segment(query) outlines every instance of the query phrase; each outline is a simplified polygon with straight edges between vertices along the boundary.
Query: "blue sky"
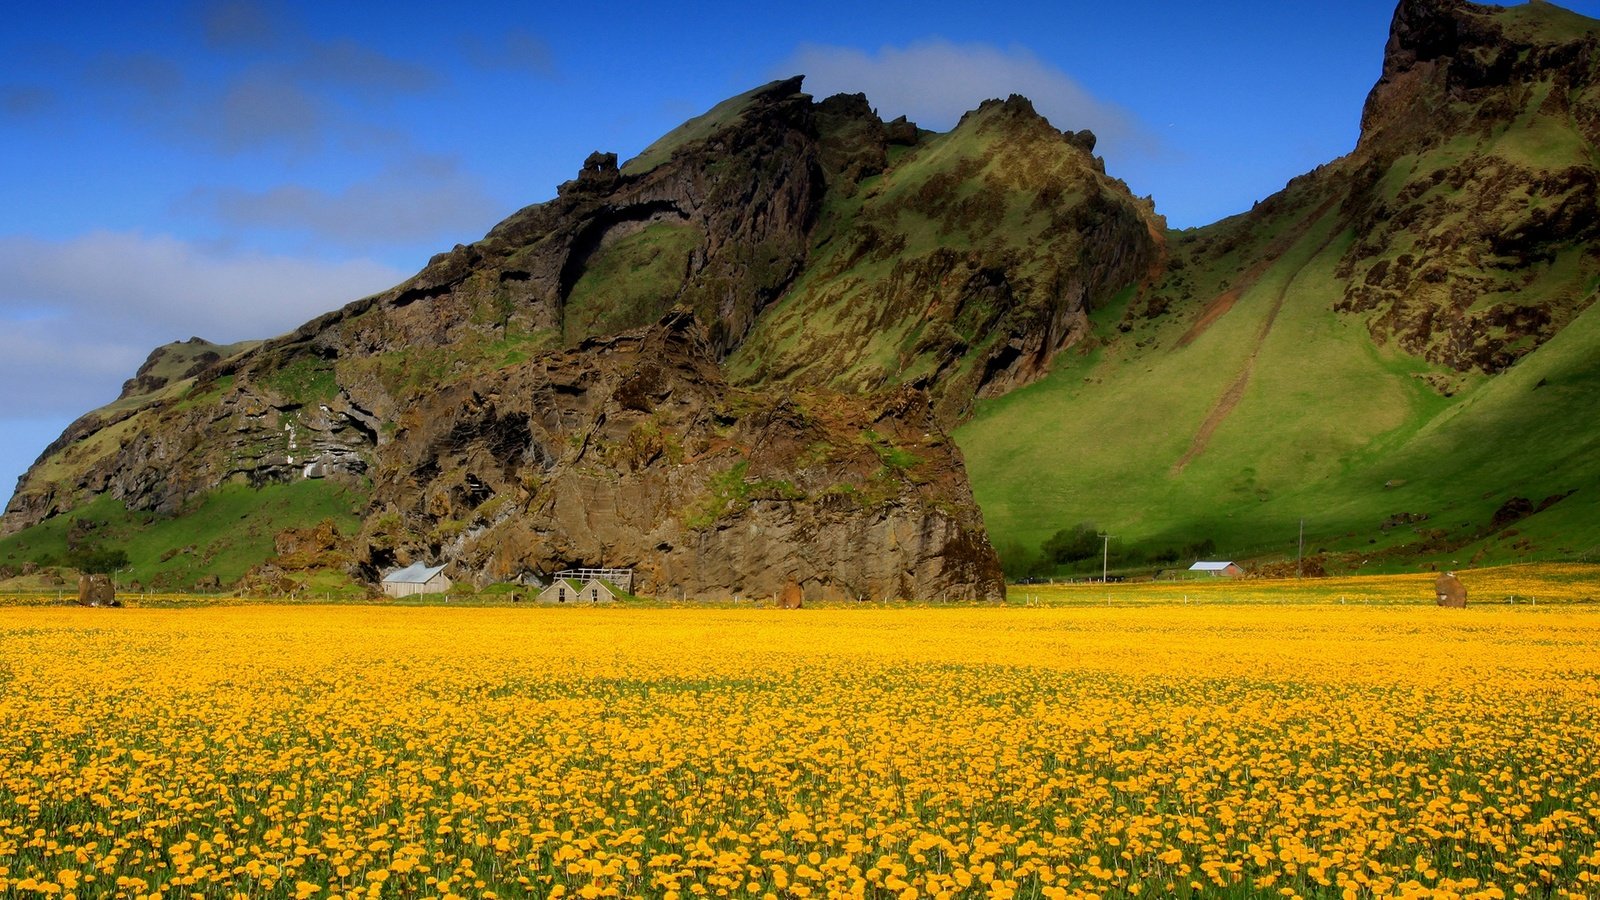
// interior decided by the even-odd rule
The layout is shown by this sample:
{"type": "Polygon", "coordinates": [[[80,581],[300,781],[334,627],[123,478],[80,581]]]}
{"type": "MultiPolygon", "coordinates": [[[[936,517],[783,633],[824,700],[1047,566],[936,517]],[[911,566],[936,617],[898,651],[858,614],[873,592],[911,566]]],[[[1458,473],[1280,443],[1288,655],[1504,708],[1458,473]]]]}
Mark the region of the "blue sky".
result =
{"type": "MultiPolygon", "coordinates": [[[[308,3],[210,2],[35,5],[10,12],[0,45],[0,384],[0,496],[73,417],[112,399],[154,345],[195,335],[221,342],[269,336],[413,273],[433,253],[475,239],[519,207],[549,198],[592,149],[612,150],[627,159],[668,129],[726,97],[772,79],[803,72],[814,95],[863,90],[886,118],[905,113],[925,127],[944,130],[985,97],[1024,92],[1059,128],[1095,128],[1109,169],[1178,226],[1196,226],[1248,208],[1292,177],[1353,148],[1364,97],[1379,74],[1393,0],[1081,3],[750,4],[308,3]]],[[[1600,0],[1572,6],[1600,16],[1600,0]]]]}

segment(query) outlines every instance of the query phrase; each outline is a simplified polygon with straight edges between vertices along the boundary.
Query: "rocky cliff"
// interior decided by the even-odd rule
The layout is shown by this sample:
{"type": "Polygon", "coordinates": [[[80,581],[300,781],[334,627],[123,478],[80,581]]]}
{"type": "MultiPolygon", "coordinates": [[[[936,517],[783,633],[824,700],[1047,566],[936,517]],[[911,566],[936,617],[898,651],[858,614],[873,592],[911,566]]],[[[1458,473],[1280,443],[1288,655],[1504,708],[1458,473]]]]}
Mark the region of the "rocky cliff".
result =
{"type": "Polygon", "coordinates": [[[960,453],[942,432],[921,392],[905,389],[875,396],[733,390],[725,384],[708,334],[686,310],[669,314],[654,326],[543,354],[527,363],[453,383],[402,411],[394,438],[377,451],[372,510],[360,540],[371,574],[416,559],[450,559],[458,575],[489,583],[600,563],[634,568],[636,590],[650,596],[769,599],[793,583],[810,599],[999,599],[998,569],[965,478],[960,453]]]}
{"type": "MultiPolygon", "coordinates": [[[[1026,98],[987,101],[954,128],[886,156],[877,134],[859,142],[871,150],[848,177],[830,182],[806,272],[734,353],[730,366],[742,384],[827,385],[849,391],[868,391],[895,384],[914,384],[930,391],[945,422],[959,421],[979,398],[997,396],[1043,377],[1058,352],[1083,339],[1091,313],[1123,294],[1144,290],[1159,273],[1165,250],[1164,225],[1149,202],[1133,198],[1124,183],[1107,176],[1090,131],[1061,132],[1036,112],[1026,98]]],[[[822,105],[820,120],[859,121],[868,116],[864,97],[838,97],[822,105]]]]}
{"type": "Polygon", "coordinates": [[[2,563],[58,520],[96,503],[180,518],[224,487],[340,483],[361,497],[360,528],[338,552],[365,579],[409,559],[448,559],[458,580],[536,577],[569,564],[634,564],[649,590],[707,596],[764,596],[794,582],[810,596],[994,596],[998,586],[983,519],[1010,545],[1032,547],[1069,523],[1096,521],[1163,554],[1222,540],[1257,550],[1308,509],[1329,510],[1328,544],[1393,541],[1383,522],[1458,521],[1435,548],[1500,533],[1493,511],[1514,498],[1556,498],[1528,518],[1579,508],[1585,495],[1563,455],[1528,466],[1474,457],[1475,448],[1536,433],[1556,448],[1589,447],[1591,434],[1545,427],[1593,418],[1588,360],[1600,266],[1600,27],[1543,2],[1503,9],[1456,0],[1402,0],[1353,152],[1295,180],[1244,215],[1178,233],[1106,170],[1091,133],[1044,120],[1024,97],[989,100],[944,135],[880,117],[861,94],[811,99],[798,78],[765,84],[683,124],[625,164],[595,152],[552,200],[516,212],[478,241],[435,256],[417,276],[256,346],[171,345],[151,357],[116,403],[76,421],[25,476],[3,519],[2,563]],[[957,428],[985,510],[980,517],[947,430],[957,428]]]}

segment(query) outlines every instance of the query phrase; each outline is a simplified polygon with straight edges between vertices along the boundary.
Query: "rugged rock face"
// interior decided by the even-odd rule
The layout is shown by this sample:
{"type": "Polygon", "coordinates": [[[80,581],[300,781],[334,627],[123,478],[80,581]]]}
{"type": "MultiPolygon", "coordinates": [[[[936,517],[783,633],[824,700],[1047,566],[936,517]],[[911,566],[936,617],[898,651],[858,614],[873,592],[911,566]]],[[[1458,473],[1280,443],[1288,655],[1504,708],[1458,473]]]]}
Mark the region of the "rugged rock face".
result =
{"type": "MultiPolygon", "coordinates": [[[[1237,257],[1244,264],[1227,287],[1236,295],[1317,227],[1333,222],[1330,239],[1345,247],[1335,271],[1340,295],[1332,308],[1362,320],[1374,341],[1461,373],[1497,374],[1557,334],[1594,301],[1593,282],[1600,274],[1600,174],[1592,149],[1600,138],[1600,44],[1592,21],[1540,1],[1506,9],[1456,0],[1403,0],[1396,10],[1381,77],[1366,101],[1356,151],[1297,179],[1247,213],[1185,236],[1178,250],[1190,272],[1170,268],[1147,304],[1129,311],[1150,316],[1191,308],[1193,270],[1224,267],[1224,258],[1237,257]]],[[[1429,379],[1447,396],[1459,379],[1429,379]]]]}
{"type": "Polygon", "coordinates": [[[656,164],[619,170],[615,154],[595,152],[585,162],[577,178],[560,186],[557,199],[526,208],[497,225],[482,241],[435,256],[419,274],[388,292],[307,324],[291,340],[344,357],[381,354],[397,348],[444,348],[470,337],[550,346],[646,324],[677,304],[689,306],[709,325],[714,345],[724,350],[740,341],[758,313],[798,275],[822,190],[812,102],[795,77],[748,93],[694,134],[679,135],[669,148],[651,149],[661,158],[656,164]],[[645,280],[643,292],[608,277],[607,261],[642,259],[649,265],[628,267],[632,278],[645,280]]]}
{"type": "Polygon", "coordinates": [[[1509,10],[1450,0],[1404,0],[1397,9],[1382,76],[1364,110],[1362,139],[1352,160],[1344,208],[1359,239],[1346,255],[1339,274],[1350,279],[1340,309],[1366,316],[1374,337],[1392,338],[1408,352],[1462,371],[1501,372],[1558,332],[1593,300],[1589,284],[1599,270],[1600,178],[1591,149],[1600,137],[1600,46],[1582,18],[1540,2],[1509,10]],[[1549,285],[1546,291],[1528,291],[1539,280],[1549,285]]]}
{"type": "Polygon", "coordinates": [[[72,425],[25,477],[5,514],[6,530],[13,531],[71,509],[87,498],[107,493],[130,508],[175,515],[193,498],[231,480],[257,485],[288,481],[311,474],[357,477],[365,473],[378,439],[378,420],[330,382],[330,394],[311,397],[273,377],[281,373],[253,373],[256,377],[231,375],[199,385],[186,383],[178,393],[109,414],[91,413],[72,425]]]}
{"type": "Polygon", "coordinates": [[[565,568],[605,565],[634,567],[636,591],[648,595],[712,598],[772,598],[794,582],[808,599],[999,599],[1002,580],[965,479],[959,452],[939,429],[922,394],[907,389],[867,399],[825,393],[771,394],[729,389],[721,375],[710,340],[689,312],[674,312],[656,326],[535,357],[528,363],[454,384],[402,413],[396,438],[378,452],[372,512],[363,539],[371,572],[420,559],[453,559],[452,577],[485,583],[547,576],[565,568]]]}
{"type": "MultiPolygon", "coordinates": [[[[1331,319],[1360,321],[1374,340],[1437,365],[1423,375],[1441,392],[1512,366],[1583,314],[1600,279],[1600,177],[1592,150],[1600,136],[1600,43],[1591,22],[1541,3],[1504,10],[1455,0],[1403,0],[1356,151],[1295,181],[1248,213],[1194,232],[1168,233],[1152,205],[1107,176],[1092,133],[1042,119],[1024,97],[988,101],[942,136],[878,116],[861,94],[812,101],[796,78],[758,87],[686,123],[625,164],[596,151],[550,201],[516,212],[479,241],[436,256],[417,276],[259,346],[215,347],[195,340],[157,350],[116,402],[75,422],[26,475],[0,526],[13,533],[108,494],[130,508],[175,515],[220,486],[330,478],[371,492],[362,535],[342,553],[365,575],[417,558],[450,560],[454,577],[480,581],[541,575],[570,564],[635,565],[646,590],[702,596],[771,596],[794,582],[807,600],[823,596],[993,596],[996,570],[957,454],[942,435],[981,399],[1011,392],[1059,368],[1061,351],[1119,339],[1096,331],[1090,313],[1122,305],[1130,355],[1184,348],[1271,270],[1285,281],[1253,341],[1259,351],[1284,304],[1314,302],[1331,319]],[[1297,280],[1327,252],[1313,289],[1297,280]]],[[[1253,355],[1201,423],[1176,472],[1198,457],[1251,385],[1253,355]]]]}
{"type": "Polygon", "coordinates": [[[890,167],[883,161],[893,128],[860,129],[862,97],[831,98],[818,110],[826,146],[854,148],[849,177],[831,181],[806,278],[767,316],[733,357],[733,372],[743,384],[827,385],[850,391],[871,391],[890,384],[915,384],[932,391],[944,421],[957,422],[976,398],[999,395],[1043,377],[1056,353],[1084,337],[1090,312],[1121,291],[1138,289],[1158,273],[1163,252],[1162,221],[1120,182],[1105,176],[1092,132],[1060,132],[1036,112],[1028,99],[986,100],[951,132],[923,140],[890,167]]]}

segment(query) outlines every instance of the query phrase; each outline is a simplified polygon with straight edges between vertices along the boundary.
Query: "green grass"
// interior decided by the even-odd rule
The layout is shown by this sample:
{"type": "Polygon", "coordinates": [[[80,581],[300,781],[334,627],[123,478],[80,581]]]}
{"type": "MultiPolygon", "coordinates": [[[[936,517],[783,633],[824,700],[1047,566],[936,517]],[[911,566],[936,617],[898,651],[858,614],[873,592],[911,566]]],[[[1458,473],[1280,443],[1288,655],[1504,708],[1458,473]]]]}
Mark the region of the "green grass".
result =
{"type": "Polygon", "coordinates": [[[1600,21],[1572,12],[1552,3],[1542,2],[1529,2],[1509,7],[1496,13],[1496,18],[1505,25],[1513,36],[1526,40],[1553,43],[1558,43],[1582,39],[1593,36],[1600,27],[1600,21]]]}
{"type": "Polygon", "coordinates": [[[1125,550],[1151,553],[1207,539],[1215,540],[1218,558],[1267,559],[1293,557],[1300,519],[1305,518],[1308,552],[1329,551],[1340,566],[1370,571],[1432,561],[1446,565],[1593,556],[1600,552],[1600,439],[1592,426],[1600,409],[1600,313],[1593,308],[1503,376],[1463,379],[1463,392],[1445,399],[1415,377],[1434,368],[1397,350],[1374,346],[1360,319],[1331,312],[1341,288],[1332,269],[1349,238],[1315,225],[1203,335],[1185,348],[1175,345],[1193,315],[1155,323],[1145,349],[1102,332],[1107,344],[1092,355],[1064,354],[1045,381],[982,405],[956,434],[995,546],[1031,551],[1058,529],[1089,520],[1111,533],[1125,550]],[[1256,347],[1247,388],[1201,454],[1175,471],[1208,413],[1246,366],[1256,347]],[[1497,507],[1515,495],[1539,502],[1574,489],[1578,492],[1493,539],[1481,540],[1497,507]],[[1427,514],[1428,521],[1385,530],[1382,523],[1397,513],[1427,514]],[[1254,343],[1280,289],[1284,305],[1258,349],[1254,343]],[[1446,548],[1423,549],[1430,529],[1443,529],[1446,548]]]}
{"type": "Polygon", "coordinates": [[[126,551],[130,567],[116,576],[121,583],[136,581],[148,586],[182,588],[191,586],[204,576],[215,575],[225,585],[274,554],[274,536],[285,528],[310,526],[324,519],[332,519],[343,534],[351,534],[359,528],[358,510],[365,502],[364,492],[329,480],[304,480],[256,489],[241,485],[225,485],[209,493],[178,516],[161,516],[149,512],[128,510],[105,494],[69,514],[52,518],[0,540],[0,564],[20,569],[23,563],[63,564],[69,552],[69,534],[77,532],[79,545],[126,551]]]}
{"type": "Polygon", "coordinates": [[[574,284],[562,313],[566,341],[575,342],[587,337],[614,333],[650,324],[672,307],[686,279],[691,255],[704,239],[703,232],[691,225],[657,222],[599,249],[589,260],[584,272],[574,284]]]}
{"type": "Polygon", "coordinates": [[[301,405],[308,405],[330,401],[338,395],[339,387],[332,363],[313,356],[301,356],[268,373],[261,378],[262,383],[285,400],[301,405]]]}
{"type": "Polygon", "coordinates": [[[469,331],[454,343],[440,347],[424,347],[412,346],[364,358],[359,357],[340,361],[340,377],[352,379],[375,378],[396,398],[410,398],[436,389],[440,385],[456,379],[523,363],[535,354],[557,345],[560,337],[553,329],[537,329],[529,331],[508,329],[493,331],[469,331]]]}
{"type": "Polygon", "coordinates": [[[96,413],[107,414],[138,408],[157,401],[182,394],[194,385],[193,378],[184,376],[197,362],[202,355],[213,352],[223,361],[260,346],[261,341],[245,341],[233,344],[220,345],[197,339],[190,342],[174,342],[158,348],[159,357],[146,375],[153,378],[161,378],[167,380],[164,385],[150,392],[137,392],[98,409],[96,413]]]}
{"type": "Polygon", "coordinates": [[[690,119],[655,141],[639,154],[622,165],[621,172],[626,175],[643,175],[666,161],[678,150],[685,146],[708,138],[736,122],[746,111],[754,97],[778,83],[773,82],[723,101],[705,113],[690,119]]]}

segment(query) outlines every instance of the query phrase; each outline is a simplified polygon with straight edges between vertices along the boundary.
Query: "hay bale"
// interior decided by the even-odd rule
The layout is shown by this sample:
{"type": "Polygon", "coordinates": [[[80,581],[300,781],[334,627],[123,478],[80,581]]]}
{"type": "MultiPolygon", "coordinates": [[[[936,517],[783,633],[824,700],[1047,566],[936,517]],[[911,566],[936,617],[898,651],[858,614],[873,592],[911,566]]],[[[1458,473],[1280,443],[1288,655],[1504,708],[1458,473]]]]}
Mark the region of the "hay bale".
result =
{"type": "Polygon", "coordinates": [[[1467,591],[1461,581],[1451,571],[1440,575],[1436,581],[1436,601],[1438,606],[1450,608],[1465,608],[1467,604],[1467,591]]]}

